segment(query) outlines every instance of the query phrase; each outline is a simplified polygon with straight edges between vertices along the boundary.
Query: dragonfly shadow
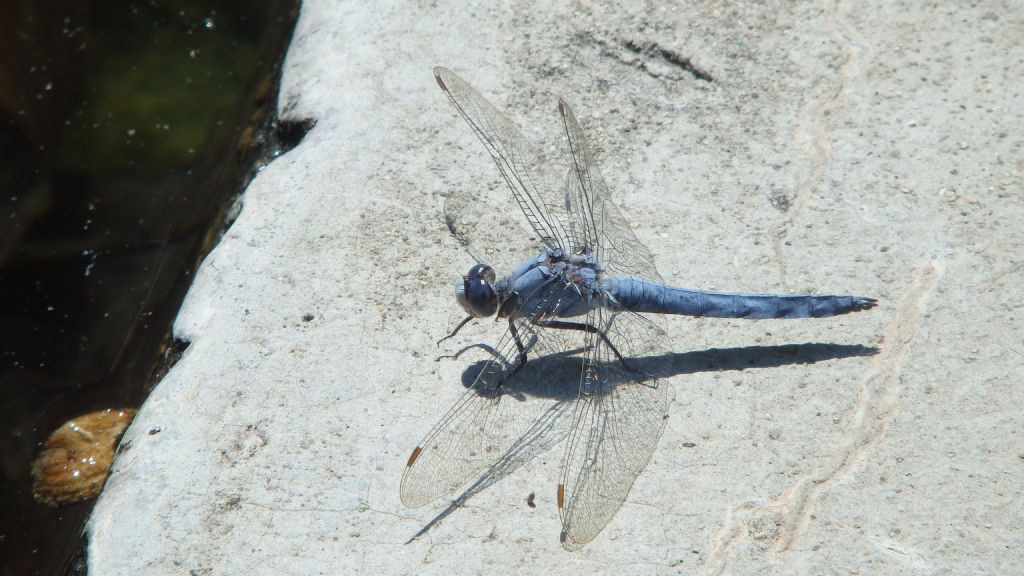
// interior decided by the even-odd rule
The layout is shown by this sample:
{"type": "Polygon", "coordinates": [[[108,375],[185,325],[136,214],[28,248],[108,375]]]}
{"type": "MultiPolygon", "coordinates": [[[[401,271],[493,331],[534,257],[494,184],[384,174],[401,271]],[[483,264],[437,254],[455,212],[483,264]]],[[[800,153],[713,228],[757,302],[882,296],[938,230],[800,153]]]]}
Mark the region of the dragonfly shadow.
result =
{"type": "MultiPolygon", "coordinates": [[[[857,345],[815,343],[721,348],[630,358],[628,362],[633,371],[619,370],[611,371],[613,386],[629,382],[637,384],[699,372],[736,371],[813,363],[844,358],[870,356],[878,353],[879,348],[857,345]]],[[[477,393],[488,396],[509,395],[519,400],[525,400],[527,396],[545,398],[561,401],[573,400],[577,397],[583,358],[579,349],[536,357],[531,355],[526,365],[514,376],[503,383],[499,390],[483,389],[477,393]]],[[[462,386],[472,388],[481,372],[490,360],[484,359],[473,363],[462,372],[462,386]]],[[[456,358],[470,348],[481,348],[493,357],[500,358],[492,347],[478,344],[463,349],[451,357],[456,358]]]]}
{"type": "Polygon", "coordinates": [[[805,343],[769,346],[753,346],[729,348],[714,348],[698,351],[668,354],[640,359],[644,370],[660,378],[664,378],[701,372],[734,371],[815,363],[825,361],[846,358],[872,356],[879,352],[879,348],[860,345],[817,343],[805,343]]]}
{"type": "MultiPolygon", "coordinates": [[[[499,458],[443,510],[405,543],[411,542],[426,533],[474,496],[501,480],[532,459],[559,444],[567,435],[572,423],[572,409],[578,394],[582,361],[581,350],[573,350],[530,359],[524,367],[498,389],[477,391],[487,397],[508,396],[518,401],[549,399],[551,404],[522,436],[499,458]]],[[[788,345],[717,348],[696,351],[648,356],[627,359],[634,371],[614,370],[610,374],[629,375],[611,385],[653,385],[656,380],[701,372],[738,371],[798,364],[808,364],[837,359],[870,356],[878,353],[879,348],[860,345],[805,343],[788,345]]],[[[472,388],[480,371],[488,365],[487,359],[472,363],[463,373],[462,383],[465,388],[472,388]]],[[[470,348],[480,347],[496,358],[500,358],[493,349],[485,345],[475,345],[463,349],[453,356],[457,357],[470,348]]]]}

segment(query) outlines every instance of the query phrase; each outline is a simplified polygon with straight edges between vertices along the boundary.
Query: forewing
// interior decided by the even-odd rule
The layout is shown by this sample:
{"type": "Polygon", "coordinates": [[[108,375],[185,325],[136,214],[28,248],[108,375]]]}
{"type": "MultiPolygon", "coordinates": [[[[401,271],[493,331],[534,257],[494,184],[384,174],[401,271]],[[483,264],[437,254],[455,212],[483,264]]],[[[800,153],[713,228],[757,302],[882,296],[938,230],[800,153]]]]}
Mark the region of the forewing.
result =
{"type": "MultiPolygon", "coordinates": [[[[512,379],[507,379],[519,365],[519,349],[510,329],[492,352],[490,359],[482,363],[470,387],[412,453],[402,479],[400,493],[403,504],[409,507],[419,507],[454,492],[500,459],[549,408],[557,396],[554,391],[566,383],[563,375],[527,370],[520,371],[512,379]]],[[[534,350],[546,354],[571,351],[578,348],[582,333],[542,329],[531,322],[559,299],[569,296],[566,285],[553,283],[540,288],[534,296],[538,304],[534,309],[521,312],[513,322],[515,329],[528,352],[534,350]]]]}
{"type": "Polygon", "coordinates": [[[496,270],[510,270],[521,264],[526,255],[535,254],[539,251],[537,240],[532,229],[527,229],[519,212],[505,187],[496,190],[452,191],[445,200],[444,207],[445,223],[451,233],[467,250],[474,260],[486,262],[496,270]]]}
{"type": "Polygon", "coordinates": [[[540,166],[544,164],[541,156],[522,136],[512,123],[478,92],[452,71],[438,66],[433,70],[438,84],[449,97],[457,109],[474,131],[492,157],[513,194],[516,202],[539,237],[540,241],[547,245],[565,249],[565,238],[563,227],[564,209],[559,206],[559,192],[554,183],[545,180],[546,176],[540,166]]]}
{"type": "Polygon", "coordinates": [[[637,315],[626,313],[615,314],[605,309],[598,309],[589,316],[588,321],[602,328],[623,355],[632,360],[628,368],[624,367],[606,342],[596,335],[590,335],[592,345],[581,376],[580,389],[563,465],[563,480],[558,489],[558,503],[563,527],[562,544],[568,550],[579,549],[592,540],[607,524],[620,508],[638,475],[647,465],[660,437],[668,415],[668,407],[672,397],[667,384],[644,372],[636,358],[656,351],[662,335],[658,328],[637,315]]]}
{"type": "MultiPolygon", "coordinates": [[[[632,231],[628,222],[611,200],[609,191],[601,175],[593,153],[573,112],[564,99],[559,99],[559,108],[568,142],[572,163],[566,182],[564,196],[572,204],[569,219],[576,243],[584,239],[605,267],[605,274],[613,276],[631,276],[664,283],[656,269],[650,249],[639,241],[632,231]]],[[[573,245],[574,252],[580,246],[573,245]]]]}

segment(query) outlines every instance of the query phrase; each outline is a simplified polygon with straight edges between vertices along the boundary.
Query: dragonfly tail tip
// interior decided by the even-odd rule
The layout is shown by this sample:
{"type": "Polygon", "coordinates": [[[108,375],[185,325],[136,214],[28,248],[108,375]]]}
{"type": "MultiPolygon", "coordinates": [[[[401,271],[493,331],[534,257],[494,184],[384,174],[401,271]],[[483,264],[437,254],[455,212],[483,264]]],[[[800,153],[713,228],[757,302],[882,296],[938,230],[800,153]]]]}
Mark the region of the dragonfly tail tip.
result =
{"type": "Polygon", "coordinates": [[[858,305],[857,310],[868,310],[873,308],[877,306],[877,299],[868,297],[858,297],[858,305]]]}

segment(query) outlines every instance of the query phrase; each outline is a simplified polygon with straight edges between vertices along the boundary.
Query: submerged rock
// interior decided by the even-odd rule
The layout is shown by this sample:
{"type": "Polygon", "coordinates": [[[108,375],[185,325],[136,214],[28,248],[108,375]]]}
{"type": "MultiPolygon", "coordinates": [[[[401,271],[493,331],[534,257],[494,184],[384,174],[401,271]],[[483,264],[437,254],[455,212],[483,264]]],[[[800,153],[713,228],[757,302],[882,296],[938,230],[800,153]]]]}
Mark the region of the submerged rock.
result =
{"type": "Polygon", "coordinates": [[[68,421],[50,435],[32,466],[33,484],[33,495],[37,502],[53,506],[75,503],[98,495],[107,476],[118,440],[138,410],[132,409],[109,409],[86,414],[68,421]]]}

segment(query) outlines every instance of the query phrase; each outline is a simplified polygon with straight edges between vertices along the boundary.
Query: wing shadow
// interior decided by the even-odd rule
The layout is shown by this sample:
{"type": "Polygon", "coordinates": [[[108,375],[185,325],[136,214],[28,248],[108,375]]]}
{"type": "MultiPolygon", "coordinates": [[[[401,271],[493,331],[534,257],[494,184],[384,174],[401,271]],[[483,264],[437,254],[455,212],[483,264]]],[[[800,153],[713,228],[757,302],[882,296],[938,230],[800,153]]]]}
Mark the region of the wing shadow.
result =
{"type": "MultiPolygon", "coordinates": [[[[579,389],[573,384],[578,382],[582,359],[578,354],[580,349],[530,359],[524,368],[513,378],[504,384],[501,394],[526,402],[527,397],[551,399],[553,403],[521,437],[487,470],[461,493],[444,509],[406,542],[410,543],[426,533],[474,496],[501,480],[529,461],[560,443],[567,436],[572,420],[572,409],[579,389]]],[[[879,348],[860,345],[806,343],[786,345],[721,348],[632,358],[628,361],[642,373],[629,381],[635,384],[699,372],[738,371],[798,364],[810,364],[835,359],[870,356],[878,353],[879,348]]],[[[462,385],[470,389],[488,360],[481,360],[472,364],[463,372],[462,385]]],[[[461,350],[453,356],[457,357],[470,348],[481,347],[493,356],[497,353],[491,348],[483,345],[474,345],[461,350]]],[[[495,394],[491,391],[482,394],[495,394]]]]}

